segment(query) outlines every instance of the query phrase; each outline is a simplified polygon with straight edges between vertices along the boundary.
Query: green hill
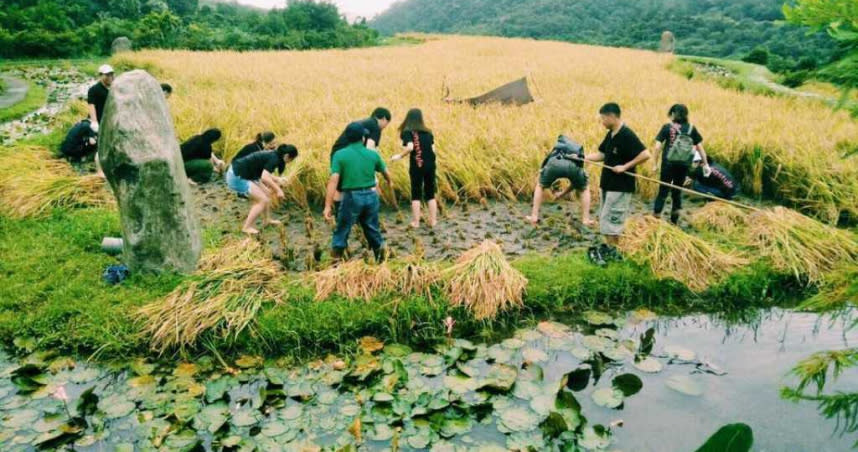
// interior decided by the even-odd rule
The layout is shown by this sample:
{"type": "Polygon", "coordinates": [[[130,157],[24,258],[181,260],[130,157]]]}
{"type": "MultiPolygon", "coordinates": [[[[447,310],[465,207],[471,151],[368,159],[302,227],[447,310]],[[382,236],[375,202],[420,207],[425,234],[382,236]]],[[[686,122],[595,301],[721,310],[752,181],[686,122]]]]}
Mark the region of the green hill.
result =
{"type": "Polygon", "coordinates": [[[490,35],[560,40],[601,45],[656,49],[662,32],[669,29],[676,35],[677,53],[717,57],[742,58],[758,47],[766,47],[775,58],[770,64],[776,70],[790,69],[804,58],[806,66],[810,63],[822,64],[830,60],[836,51],[836,44],[825,34],[808,35],[805,29],[783,23],[782,0],[624,0],[620,1],[598,0],[403,0],[373,20],[370,25],[385,34],[410,31],[490,35]]]}

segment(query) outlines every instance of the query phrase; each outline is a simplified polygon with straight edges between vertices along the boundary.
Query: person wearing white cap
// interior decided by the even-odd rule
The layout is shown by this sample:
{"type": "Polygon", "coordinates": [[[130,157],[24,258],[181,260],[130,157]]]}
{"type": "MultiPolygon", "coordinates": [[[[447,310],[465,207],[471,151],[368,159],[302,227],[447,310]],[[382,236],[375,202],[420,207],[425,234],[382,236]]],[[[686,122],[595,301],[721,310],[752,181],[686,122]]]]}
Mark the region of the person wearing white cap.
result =
{"type": "Polygon", "coordinates": [[[109,65],[105,64],[100,67],[98,72],[100,80],[88,90],[87,101],[89,110],[89,114],[92,130],[97,133],[99,129],[99,125],[103,116],[105,104],[109,93],[110,88],[114,79],[114,69],[109,65]]]}

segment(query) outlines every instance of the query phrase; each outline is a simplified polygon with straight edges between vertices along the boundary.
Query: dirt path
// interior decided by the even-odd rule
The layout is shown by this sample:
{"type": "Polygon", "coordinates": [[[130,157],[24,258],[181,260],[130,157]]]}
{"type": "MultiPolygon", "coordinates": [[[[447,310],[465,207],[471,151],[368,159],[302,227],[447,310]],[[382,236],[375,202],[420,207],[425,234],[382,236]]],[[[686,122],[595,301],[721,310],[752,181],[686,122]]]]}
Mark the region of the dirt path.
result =
{"type": "Polygon", "coordinates": [[[6,89],[0,96],[0,109],[3,109],[11,107],[25,99],[29,89],[27,82],[21,79],[5,75],[0,75],[0,79],[5,83],[6,89]]]}

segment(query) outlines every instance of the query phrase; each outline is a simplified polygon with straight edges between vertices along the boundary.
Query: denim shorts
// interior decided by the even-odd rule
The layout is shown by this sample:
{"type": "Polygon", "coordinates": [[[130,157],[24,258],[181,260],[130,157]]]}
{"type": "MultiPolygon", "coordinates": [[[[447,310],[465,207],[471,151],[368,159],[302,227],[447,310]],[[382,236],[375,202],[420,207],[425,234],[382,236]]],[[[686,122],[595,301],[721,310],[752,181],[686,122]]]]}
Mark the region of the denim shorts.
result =
{"type": "Polygon", "coordinates": [[[247,197],[250,195],[251,187],[251,182],[236,175],[233,171],[232,165],[230,166],[227,172],[226,177],[226,181],[229,188],[241,196],[247,197]]]}

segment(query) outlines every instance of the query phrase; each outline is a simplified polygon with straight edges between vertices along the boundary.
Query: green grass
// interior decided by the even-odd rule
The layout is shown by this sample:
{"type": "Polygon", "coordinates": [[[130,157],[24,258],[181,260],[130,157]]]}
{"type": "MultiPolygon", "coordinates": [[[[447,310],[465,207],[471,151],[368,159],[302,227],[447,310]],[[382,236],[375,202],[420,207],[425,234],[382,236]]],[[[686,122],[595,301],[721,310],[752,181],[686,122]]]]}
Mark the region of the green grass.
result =
{"type": "Polygon", "coordinates": [[[29,83],[29,89],[25,97],[22,101],[7,108],[0,109],[0,123],[18,119],[36,110],[44,105],[47,101],[47,92],[45,88],[40,85],[33,83],[29,83]]]}

